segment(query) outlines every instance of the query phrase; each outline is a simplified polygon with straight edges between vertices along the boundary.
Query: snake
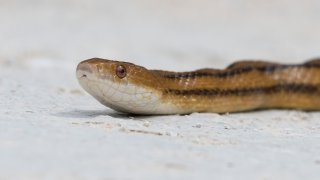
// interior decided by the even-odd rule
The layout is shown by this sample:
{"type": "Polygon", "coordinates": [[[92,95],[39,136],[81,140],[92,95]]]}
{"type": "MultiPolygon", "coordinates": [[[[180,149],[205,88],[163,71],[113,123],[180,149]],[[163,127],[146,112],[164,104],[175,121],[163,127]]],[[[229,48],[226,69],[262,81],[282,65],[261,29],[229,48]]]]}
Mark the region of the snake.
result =
{"type": "Polygon", "coordinates": [[[316,111],[320,110],[320,59],[314,59],[298,64],[281,64],[268,61],[254,60],[244,60],[235,62],[223,69],[215,69],[207,68],[186,72],[178,72],[159,70],[151,70],[144,67],[127,62],[103,59],[99,58],[93,58],[83,61],[78,64],[76,71],[76,75],[80,84],[87,92],[104,105],[119,112],[131,114],[153,115],[176,114],[190,114],[195,112],[224,113],[244,112],[256,110],[271,109],[292,109],[306,111],[316,111]]]}

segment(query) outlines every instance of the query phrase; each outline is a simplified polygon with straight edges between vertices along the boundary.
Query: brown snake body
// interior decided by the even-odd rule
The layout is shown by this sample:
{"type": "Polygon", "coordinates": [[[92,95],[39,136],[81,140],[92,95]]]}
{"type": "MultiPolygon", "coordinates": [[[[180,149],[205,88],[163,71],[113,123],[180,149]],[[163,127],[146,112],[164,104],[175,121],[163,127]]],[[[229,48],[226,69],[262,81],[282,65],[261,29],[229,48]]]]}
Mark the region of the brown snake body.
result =
{"type": "Polygon", "coordinates": [[[143,67],[131,63],[95,58],[80,62],[77,69],[77,76],[80,83],[85,90],[103,104],[118,111],[137,114],[185,114],[195,112],[210,112],[221,113],[246,111],[258,109],[268,109],[272,108],[310,110],[320,110],[320,61],[319,59],[306,62],[302,64],[280,64],[263,61],[242,61],[234,63],[225,69],[204,69],[188,72],[173,72],[158,70],[149,70],[143,67]]]}

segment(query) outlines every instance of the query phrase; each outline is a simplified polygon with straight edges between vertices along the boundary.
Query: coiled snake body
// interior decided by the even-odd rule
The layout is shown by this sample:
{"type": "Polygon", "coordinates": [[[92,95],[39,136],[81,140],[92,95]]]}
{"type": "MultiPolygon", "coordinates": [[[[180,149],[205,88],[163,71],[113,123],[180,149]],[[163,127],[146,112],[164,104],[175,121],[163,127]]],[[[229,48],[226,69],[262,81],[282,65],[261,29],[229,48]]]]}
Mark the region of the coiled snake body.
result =
{"type": "Polygon", "coordinates": [[[173,72],[158,70],[150,70],[131,63],[95,58],[83,61],[77,66],[77,77],[82,87],[90,94],[103,104],[118,111],[137,114],[186,114],[194,112],[212,112],[221,113],[247,111],[257,109],[283,108],[288,109],[313,110],[320,110],[320,59],[311,61],[301,64],[286,65],[262,61],[242,61],[234,63],[225,69],[204,69],[188,72],[173,72]]]}

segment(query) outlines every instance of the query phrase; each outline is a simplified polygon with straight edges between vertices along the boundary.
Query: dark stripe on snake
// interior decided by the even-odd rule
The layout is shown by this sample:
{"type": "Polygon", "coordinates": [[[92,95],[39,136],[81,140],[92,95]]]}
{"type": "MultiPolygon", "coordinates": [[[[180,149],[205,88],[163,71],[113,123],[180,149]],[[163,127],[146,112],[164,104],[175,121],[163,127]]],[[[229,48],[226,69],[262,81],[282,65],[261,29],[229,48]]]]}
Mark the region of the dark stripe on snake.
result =
{"type": "Polygon", "coordinates": [[[195,71],[189,72],[178,72],[170,73],[162,75],[162,77],[170,79],[187,78],[192,78],[192,79],[200,77],[206,77],[225,78],[230,77],[246,73],[248,73],[255,70],[261,72],[268,73],[272,73],[279,70],[283,70],[285,69],[298,67],[299,68],[320,68],[320,62],[319,64],[305,63],[306,64],[294,65],[275,65],[263,66],[257,67],[249,65],[244,67],[232,69],[231,65],[225,71],[217,72],[199,72],[195,71]]]}
{"type": "Polygon", "coordinates": [[[301,84],[280,84],[276,85],[267,87],[254,87],[250,88],[234,89],[218,89],[220,88],[212,89],[197,89],[185,90],[169,89],[164,93],[167,94],[171,94],[181,96],[188,96],[192,95],[201,96],[241,96],[265,94],[270,94],[282,92],[293,93],[315,94],[320,94],[320,85],[316,86],[315,85],[301,84]]]}

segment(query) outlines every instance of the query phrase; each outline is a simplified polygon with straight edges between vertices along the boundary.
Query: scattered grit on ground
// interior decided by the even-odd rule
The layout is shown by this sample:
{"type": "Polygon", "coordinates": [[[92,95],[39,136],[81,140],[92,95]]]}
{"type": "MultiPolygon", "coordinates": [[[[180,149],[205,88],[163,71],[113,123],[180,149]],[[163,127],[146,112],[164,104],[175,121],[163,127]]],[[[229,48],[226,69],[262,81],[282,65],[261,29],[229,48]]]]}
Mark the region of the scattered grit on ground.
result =
{"type": "Polygon", "coordinates": [[[273,59],[279,62],[297,62],[320,55],[320,27],[318,21],[320,14],[317,8],[320,4],[315,1],[290,1],[290,6],[284,1],[276,1],[264,4],[248,1],[241,3],[237,1],[218,1],[214,3],[210,1],[159,1],[152,3],[139,0],[129,1],[125,3],[97,1],[52,1],[40,2],[33,0],[27,2],[11,1],[0,2],[1,40],[0,65],[0,179],[142,179],[198,179],[320,179],[320,112],[305,112],[285,110],[271,110],[232,114],[196,113],[190,115],[156,116],[137,116],[133,117],[117,113],[101,105],[81,89],[76,80],[75,67],[80,60],[96,56],[129,60],[147,67],[181,71],[204,67],[225,67],[235,59],[254,58],[273,59]]]}

